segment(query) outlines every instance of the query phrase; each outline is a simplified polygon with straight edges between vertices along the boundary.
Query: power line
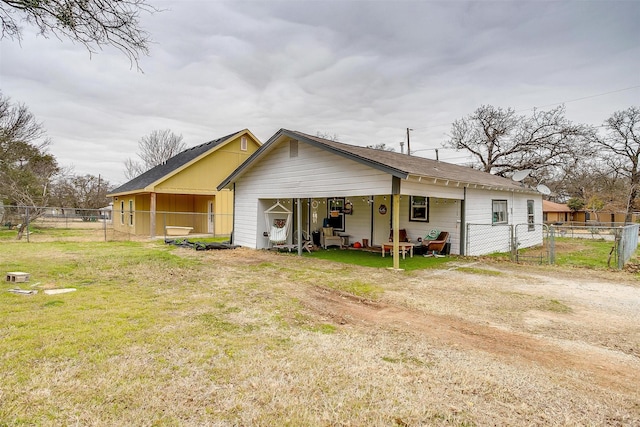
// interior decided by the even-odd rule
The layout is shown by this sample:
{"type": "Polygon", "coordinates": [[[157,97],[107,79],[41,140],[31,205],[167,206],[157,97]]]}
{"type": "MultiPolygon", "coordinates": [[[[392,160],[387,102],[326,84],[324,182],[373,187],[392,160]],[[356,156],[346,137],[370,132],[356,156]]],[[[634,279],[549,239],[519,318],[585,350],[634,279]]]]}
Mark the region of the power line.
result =
{"type": "Polygon", "coordinates": [[[537,107],[533,107],[516,111],[517,112],[532,110],[538,108],[542,108],[552,106],[560,105],[564,104],[593,98],[607,95],[611,94],[625,91],[633,89],[640,88],[640,84],[635,86],[633,86],[621,89],[611,91],[599,94],[592,95],[565,101],[548,104],[537,107]]]}
{"type": "MultiPolygon", "coordinates": [[[[515,112],[520,112],[533,110],[537,108],[542,108],[575,102],[607,95],[640,88],[640,85],[633,86],[601,93],[559,102],[547,104],[541,106],[537,106],[521,109],[515,112]]],[[[413,130],[423,130],[425,129],[451,125],[451,122],[447,123],[437,124],[431,124],[427,126],[423,127],[414,127],[413,130]]]]}

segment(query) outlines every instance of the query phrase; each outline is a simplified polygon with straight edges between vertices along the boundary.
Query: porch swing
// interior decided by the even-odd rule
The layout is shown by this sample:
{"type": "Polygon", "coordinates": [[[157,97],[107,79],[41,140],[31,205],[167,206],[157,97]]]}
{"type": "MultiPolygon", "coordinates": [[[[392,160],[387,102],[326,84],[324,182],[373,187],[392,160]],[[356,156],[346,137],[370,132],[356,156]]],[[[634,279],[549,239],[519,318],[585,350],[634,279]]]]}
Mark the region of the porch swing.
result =
{"type": "Polygon", "coordinates": [[[286,247],[287,245],[291,223],[292,211],[283,206],[278,199],[274,205],[264,211],[266,225],[269,230],[268,234],[269,242],[275,247],[286,247]]]}

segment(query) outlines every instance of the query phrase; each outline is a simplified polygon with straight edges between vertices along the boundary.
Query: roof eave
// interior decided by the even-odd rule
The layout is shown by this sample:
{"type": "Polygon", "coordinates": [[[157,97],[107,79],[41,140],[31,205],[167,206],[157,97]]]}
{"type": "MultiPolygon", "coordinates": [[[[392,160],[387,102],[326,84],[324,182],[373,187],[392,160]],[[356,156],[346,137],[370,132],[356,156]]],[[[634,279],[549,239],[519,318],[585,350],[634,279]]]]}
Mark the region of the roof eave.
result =
{"type": "Polygon", "coordinates": [[[468,181],[451,179],[426,175],[414,174],[410,174],[410,177],[414,177],[420,182],[430,183],[436,185],[452,186],[456,187],[477,188],[489,190],[508,191],[520,193],[536,194],[540,194],[539,192],[531,188],[523,187],[516,188],[511,186],[505,185],[472,182],[468,181]]]}

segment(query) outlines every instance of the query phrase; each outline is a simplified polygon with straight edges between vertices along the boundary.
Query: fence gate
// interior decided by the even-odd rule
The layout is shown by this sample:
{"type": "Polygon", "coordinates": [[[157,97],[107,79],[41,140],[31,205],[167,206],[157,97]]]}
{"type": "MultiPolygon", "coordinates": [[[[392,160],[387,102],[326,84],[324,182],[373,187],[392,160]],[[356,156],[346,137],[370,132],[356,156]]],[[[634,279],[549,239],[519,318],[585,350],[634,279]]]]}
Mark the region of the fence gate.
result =
{"type": "Polygon", "coordinates": [[[547,264],[552,263],[552,259],[551,255],[552,249],[552,243],[549,238],[549,228],[546,224],[536,223],[525,223],[514,225],[514,242],[513,246],[515,255],[515,262],[525,262],[543,264],[547,264]]]}

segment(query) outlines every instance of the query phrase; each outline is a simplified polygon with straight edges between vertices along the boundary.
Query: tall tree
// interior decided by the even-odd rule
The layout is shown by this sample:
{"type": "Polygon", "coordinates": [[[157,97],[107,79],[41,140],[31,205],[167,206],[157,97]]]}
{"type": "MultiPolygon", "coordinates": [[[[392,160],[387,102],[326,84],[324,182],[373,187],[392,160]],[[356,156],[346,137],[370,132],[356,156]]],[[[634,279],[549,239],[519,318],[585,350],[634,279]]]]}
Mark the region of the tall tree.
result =
{"type": "Polygon", "coordinates": [[[616,112],[603,123],[607,134],[598,140],[599,145],[609,154],[608,159],[613,169],[618,171],[627,179],[626,204],[626,221],[631,221],[632,213],[640,210],[638,199],[640,191],[640,107],[632,106],[625,110],[616,112]]]}
{"type": "Polygon", "coordinates": [[[109,198],[106,197],[110,184],[99,176],[87,174],[85,175],[69,175],[61,176],[52,184],[50,202],[54,206],[65,208],[88,209],[93,210],[101,208],[105,206],[109,203],[109,198]]]}
{"type": "MultiPolygon", "coordinates": [[[[42,207],[47,206],[50,183],[59,170],[56,159],[46,152],[49,142],[41,125],[23,104],[14,104],[0,92],[0,196],[3,204],[29,207],[29,217],[33,219],[45,213],[42,207]]],[[[25,217],[21,222],[22,226],[18,231],[18,238],[21,238],[27,222],[25,217]]]]}
{"type": "Polygon", "coordinates": [[[154,130],[148,135],[141,138],[138,143],[139,150],[137,154],[141,161],[135,161],[129,158],[125,162],[125,169],[124,174],[127,179],[132,179],[160,164],[184,150],[186,147],[182,135],[176,135],[169,129],[163,130],[154,130]]]}
{"type": "Polygon", "coordinates": [[[136,66],[141,55],[147,55],[149,51],[150,35],[140,27],[140,13],[153,13],[159,10],[149,5],[146,0],[0,0],[0,10],[1,36],[21,40],[22,34],[19,23],[23,21],[35,26],[41,35],[48,37],[52,35],[58,38],[65,37],[82,44],[93,54],[107,45],[113,46],[123,52],[136,66]]]}
{"type": "Polygon", "coordinates": [[[594,131],[590,126],[574,124],[565,117],[563,105],[549,111],[535,110],[531,117],[519,115],[511,108],[505,109],[484,104],[472,114],[453,123],[450,138],[443,146],[460,150],[466,150],[472,154],[475,160],[475,166],[483,171],[502,176],[508,176],[519,170],[531,169],[538,180],[552,176],[560,169],[565,168],[586,156],[590,149],[589,141],[593,139],[594,131]]]}

